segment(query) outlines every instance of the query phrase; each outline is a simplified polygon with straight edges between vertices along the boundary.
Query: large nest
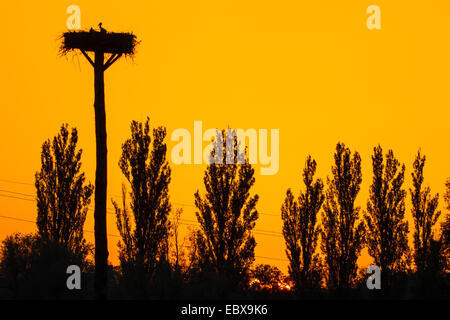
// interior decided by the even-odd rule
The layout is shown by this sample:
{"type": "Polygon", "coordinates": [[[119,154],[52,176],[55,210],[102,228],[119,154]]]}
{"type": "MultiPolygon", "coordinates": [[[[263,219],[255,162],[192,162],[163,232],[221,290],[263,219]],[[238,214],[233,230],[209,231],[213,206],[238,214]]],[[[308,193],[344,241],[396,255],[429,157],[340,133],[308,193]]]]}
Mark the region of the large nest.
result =
{"type": "Polygon", "coordinates": [[[123,54],[129,56],[133,56],[135,52],[135,48],[138,43],[136,36],[131,33],[118,33],[102,31],[99,32],[92,30],[90,31],[71,31],[63,33],[61,37],[62,39],[62,44],[59,52],[64,55],[71,51],[77,49],[85,51],[103,51],[104,53],[119,54],[123,54]]]}

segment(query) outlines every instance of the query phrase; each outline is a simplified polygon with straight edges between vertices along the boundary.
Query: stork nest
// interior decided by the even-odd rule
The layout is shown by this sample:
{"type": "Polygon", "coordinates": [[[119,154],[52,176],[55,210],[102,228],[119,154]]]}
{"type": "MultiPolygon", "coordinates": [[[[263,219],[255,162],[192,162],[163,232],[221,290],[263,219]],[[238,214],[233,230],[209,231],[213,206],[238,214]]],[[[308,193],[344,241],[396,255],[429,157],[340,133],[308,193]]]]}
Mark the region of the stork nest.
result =
{"type": "Polygon", "coordinates": [[[71,31],[63,33],[61,37],[62,39],[62,44],[60,48],[60,54],[64,55],[77,49],[85,51],[102,51],[103,53],[122,54],[132,57],[135,53],[135,49],[138,43],[137,38],[133,33],[118,33],[102,31],[96,31],[92,30],[90,31],[71,31]]]}

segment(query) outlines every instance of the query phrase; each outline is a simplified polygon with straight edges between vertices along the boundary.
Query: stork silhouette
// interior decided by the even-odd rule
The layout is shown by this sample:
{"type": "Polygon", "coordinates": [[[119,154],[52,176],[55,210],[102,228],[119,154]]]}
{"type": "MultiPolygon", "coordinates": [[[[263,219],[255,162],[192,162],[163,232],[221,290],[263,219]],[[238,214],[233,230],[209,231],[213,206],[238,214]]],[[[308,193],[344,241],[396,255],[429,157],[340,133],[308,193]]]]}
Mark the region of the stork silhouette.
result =
{"type": "Polygon", "coordinates": [[[102,26],[102,22],[101,21],[98,25],[100,30],[100,32],[105,33],[106,33],[106,28],[105,30],[102,26]]]}

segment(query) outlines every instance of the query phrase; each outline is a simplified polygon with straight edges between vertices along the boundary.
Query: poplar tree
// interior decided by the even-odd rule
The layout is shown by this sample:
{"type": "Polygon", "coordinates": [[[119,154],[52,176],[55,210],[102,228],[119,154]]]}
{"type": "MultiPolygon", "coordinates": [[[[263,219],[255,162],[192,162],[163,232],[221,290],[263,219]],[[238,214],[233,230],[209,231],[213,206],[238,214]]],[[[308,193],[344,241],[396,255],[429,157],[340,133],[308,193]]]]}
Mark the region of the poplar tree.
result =
{"type": "Polygon", "coordinates": [[[384,159],[382,147],[380,146],[374,148],[374,153],[372,157],[372,164],[373,176],[372,183],[369,190],[369,199],[367,203],[367,211],[364,215],[364,219],[366,223],[366,228],[367,236],[366,240],[369,253],[374,259],[375,264],[381,268],[383,274],[382,281],[388,285],[393,273],[405,271],[408,263],[407,259],[409,254],[408,239],[408,223],[405,219],[405,204],[406,192],[403,188],[405,169],[405,165],[400,165],[400,162],[395,158],[392,150],[389,150],[384,159]]]}
{"type": "Polygon", "coordinates": [[[63,124],[57,136],[54,137],[51,143],[49,139],[43,143],[41,155],[41,170],[35,174],[35,180],[37,207],[37,227],[40,238],[46,241],[62,244],[73,252],[87,254],[86,242],[83,237],[83,228],[94,187],[90,183],[86,184],[85,174],[81,170],[81,164],[82,149],[77,150],[78,135],[77,129],[73,128],[69,136],[68,124],[63,124]]]}
{"type": "Polygon", "coordinates": [[[305,167],[303,171],[303,181],[305,185],[305,191],[300,193],[298,200],[295,199],[290,189],[287,190],[286,197],[281,209],[281,214],[283,222],[283,234],[286,245],[286,253],[289,260],[288,272],[291,278],[297,291],[301,289],[305,290],[320,287],[321,281],[321,259],[316,251],[320,229],[317,222],[318,214],[325,199],[323,183],[321,179],[314,179],[316,168],[316,161],[308,156],[305,167]]]}
{"type": "MultiPolygon", "coordinates": [[[[450,269],[450,213],[447,213],[444,220],[441,225],[441,241],[443,245],[443,253],[445,260],[445,266],[447,273],[450,269]]],[[[446,209],[450,211],[450,179],[448,179],[446,183],[446,191],[444,197],[445,200],[447,205],[446,209]]]]}
{"type": "Polygon", "coordinates": [[[130,196],[131,200],[128,208],[127,194],[126,187],[123,185],[122,208],[113,200],[117,221],[117,227],[122,238],[119,244],[119,258],[124,269],[128,266],[135,267],[149,275],[154,272],[158,262],[167,259],[167,246],[170,229],[169,215],[171,208],[169,197],[169,184],[171,180],[171,171],[166,156],[167,147],[164,141],[166,134],[166,128],[160,127],[153,129],[153,142],[150,135],[150,121],[148,117],[145,123],[131,121],[131,138],[127,139],[122,146],[122,153],[119,163],[120,169],[131,186],[130,196]]]}
{"type": "Polygon", "coordinates": [[[238,142],[235,135],[229,130],[217,133],[214,143],[214,149],[211,153],[210,162],[206,168],[203,181],[206,193],[202,196],[198,190],[195,194],[195,204],[198,210],[196,214],[200,227],[196,234],[196,257],[197,263],[201,270],[206,271],[210,270],[218,274],[227,276],[230,280],[242,284],[247,284],[250,267],[254,260],[254,249],[256,245],[252,232],[258,217],[256,206],[258,195],[251,195],[250,191],[255,182],[254,171],[247,158],[243,159],[244,155],[239,154],[238,142]],[[234,161],[227,161],[232,154],[234,161]]]}
{"type": "Polygon", "coordinates": [[[412,212],[414,223],[414,258],[418,273],[421,273],[430,269],[434,259],[433,254],[436,250],[432,250],[432,246],[434,243],[434,233],[433,229],[441,213],[442,212],[437,210],[439,198],[439,194],[431,195],[431,188],[428,186],[423,188],[424,176],[423,171],[426,159],[419,151],[413,164],[412,181],[413,179],[413,188],[410,188],[412,207],[412,212]]]}
{"type": "Polygon", "coordinates": [[[351,288],[357,275],[357,261],[364,242],[364,224],[359,219],[360,207],[355,206],[355,201],[360,189],[360,185],[362,180],[361,167],[361,159],[359,153],[355,152],[352,157],[350,149],[345,147],[344,143],[338,143],[334,157],[334,164],[332,167],[332,177],[327,179],[328,187],[326,193],[326,198],[322,215],[321,250],[325,257],[325,261],[328,268],[327,281],[328,288],[340,290],[351,288]]]}

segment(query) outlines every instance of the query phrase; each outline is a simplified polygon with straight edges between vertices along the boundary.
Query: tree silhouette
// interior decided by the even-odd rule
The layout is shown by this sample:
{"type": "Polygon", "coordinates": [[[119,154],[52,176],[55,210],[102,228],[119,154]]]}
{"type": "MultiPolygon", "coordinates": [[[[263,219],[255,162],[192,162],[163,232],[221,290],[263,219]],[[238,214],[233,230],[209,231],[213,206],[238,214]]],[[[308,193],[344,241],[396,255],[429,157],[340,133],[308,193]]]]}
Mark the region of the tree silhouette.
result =
{"type": "Polygon", "coordinates": [[[166,134],[166,128],[160,127],[153,129],[153,140],[151,143],[149,117],[143,124],[132,120],[131,127],[131,138],[127,139],[122,146],[122,153],[119,163],[119,167],[131,186],[130,196],[131,200],[131,212],[129,211],[126,196],[126,187],[123,186],[122,208],[113,200],[117,221],[117,227],[123,240],[119,244],[119,258],[123,268],[132,267],[151,275],[155,270],[158,262],[162,259],[167,259],[167,247],[170,225],[168,218],[171,208],[169,200],[168,188],[171,178],[171,171],[166,156],[167,147],[164,141],[166,134]],[[134,231],[133,229],[132,220],[134,220],[134,231]]]}
{"type": "Polygon", "coordinates": [[[238,154],[238,143],[232,131],[218,132],[214,143],[214,149],[211,154],[211,160],[216,159],[207,166],[203,180],[206,191],[205,197],[201,196],[198,190],[195,194],[195,204],[198,210],[196,214],[200,227],[196,235],[196,260],[202,271],[211,270],[217,274],[227,275],[235,283],[247,283],[250,266],[254,259],[254,250],[256,243],[252,233],[258,213],[255,207],[258,200],[258,195],[250,196],[250,189],[255,184],[254,171],[246,158],[241,165],[234,161],[225,162],[231,151],[235,159],[242,159],[243,154],[238,154]],[[226,145],[231,146],[227,152],[226,145]]]}
{"type": "MultiPolygon", "coordinates": [[[[450,215],[448,212],[443,223],[442,224],[442,236],[447,245],[450,243],[450,215]]],[[[450,179],[448,179],[446,183],[446,191],[444,195],[444,198],[447,205],[446,209],[450,211],[450,179]]]]}
{"type": "MultiPolygon", "coordinates": [[[[380,267],[383,273],[382,282],[389,286],[391,277],[393,273],[406,270],[409,251],[408,242],[408,222],[404,220],[405,212],[405,204],[406,192],[402,187],[404,182],[405,166],[400,166],[400,162],[395,158],[392,150],[389,150],[384,160],[382,147],[380,146],[374,148],[374,153],[372,157],[373,180],[369,192],[369,199],[367,203],[367,212],[364,217],[366,223],[367,243],[369,254],[375,259],[375,264],[380,267]]],[[[382,288],[387,287],[382,284],[382,288]]]]}
{"type": "Polygon", "coordinates": [[[326,200],[324,204],[324,209],[322,214],[321,249],[325,257],[325,261],[328,267],[327,282],[328,288],[341,290],[350,288],[357,275],[357,259],[363,246],[364,234],[364,225],[362,221],[357,225],[360,208],[355,206],[355,200],[360,189],[360,185],[362,180],[361,169],[361,159],[359,153],[355,152],[352,158],[350,149],[346,148],[343,143],[338,143],[334,157],[334,166],[332,166],[332,179],[327,178],[328,188],[326,192],[326,200]]]}
{"type": "Polygon", "coordinates": [[[74,252],[86,251],[86,244],[83,238],[83,227],[93,191],[93,186],[89,184],[85,185],[85,176],[81,169],[81,162],[82,150],[76,150],[78,139],[77,129],[73,128],[69,139],[68,124],[61,126],[59,134],[55,136],[51,144],[49,139],[43,143],[41,155],[41,170],[35,174],[35,184],[37,195],[37,222],[38,234],[42,239],[63,244],[74,252]]]}
{"type": "Polygon", "coordinates": [[[430,264],[432,260],[432,248],[431,246],[434,235],[432,228],[436,223],[441,213],[442,212],[436,210],[438,206],[439,193],[432,197],[430,187],[423,188],[422,184],[424,180],[423,168],[424,168],[426,157],[421,155],[420,151],[419,151],[413,164],[414,169],[412,174],[413,184],[413,188],[410,189],[412,204],[412,213],[414,221],[414,248],[415,246],[414,258],[418,273],[422,273],[431,267],[430,264]]]}
{"type": "Polygon", "coordinates": [[[283,223],[283,234],[287,248],[286,253],[290,262],[288,268],[290,276],[294,283],[296,290],[305,289],[310,289],[320,287],[321,279],[321,263],[319,255],[315,253],[320,229],[316,222],[318,213],[325,199],[323,182],[319,179],[314,181],[314,175],[316,171],[316,162],[308,155],[303,173],[303,181],[306,188],[305,192],[301,192],[298,201],[295,200],[291,190],[287,190],[286,197],[282,206],[281,212],[283,223]]]}
{"type": "Polygon", "coordinates": [[[7,280],[12,297],[19,299],[77,299],[91,297],[92,293],[91,288],[87,285],[90,281],[93,268],[91,264],[86,258],[86,252],[74,252],[67,247],[64,243],[43,239],[36,234],[27,234],[15,233],[5,238],[2,242],[0,248],[0,275],[4,276],[7,280]],[[67,290],[66,281],[67,278],[66,269],[69,265],[76,265],[80,267],[83,273],[81,278],[83,290],[67,290]]]}
{"type": "Polygon", "coordinates": [[[6,237],[2,242],[0,249],[0,268],[1,274],[5,276],[9,279],[11,288],[13,292],[17,292],[26,273],[31,267],[31,257],[35,249],[38,237],[34,234],[29,234],[23,235],[19,233],[14,234],[6,237]]]}
{"type": "Polygon", "coordinates": [[[181,220],[181,213],[184,211],[181,209],[177,209],[174,213],[173,222],[171,223],[172,229],[172,241],[171,243],[173,248],[173,252],[172,257],[174,269],[175,271],[180,272],[182,267],[185,263],[183,247],[186,239],[180,239],[180,229],[179,231],[181,220]]]}
{"type": "MultiPolygon", "coordinates": [[[[445,217],[445,219],[441,224],[441,240],[443,247],[443,253],[445,260],[445,267],[447,272],[449,272],[450,270],[450,215],[448,212],[445,217]]],[[[446,191],[444,195],[444,198],[446,202],[447,206],[447,210],[450,210],[450,179],[448,179],[446,183],[446,191]]]]}
{"type": "Polygon", "coordinates": [[[286,285],[286,278],[283,274],[277,267],[266,264],[259,264],[251,271],[251,275],[253,282],[252,287],[258,290],[267,290],[272,293],[280,291],[282,285],[286,285]]]}

